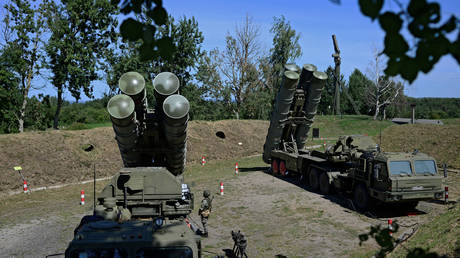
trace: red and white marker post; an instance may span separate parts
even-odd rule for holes
[[[28,187],[27,181],[25,180],[23,180],[23,189],[24,193],[30,193],[30,191]]]
[[[391,237],[393,232],[391,231],[393,231],[392,222],[393,222],[392,219],[389,219],[388,222],[388,228],[390,237]]]
[[[201,164],[203,167],[206,163],[205,156],[202,156]]]
[[[220,195],[224,195],[224,189],[223,182],[220,182]]]
[[[85,194],[83,188],[81,191],[81,200],[80,205],[84,205],[85,203]]]
[[[238,175],[239,174],[238,167],[238,162],[236,162],[235,167],[235,175]]]

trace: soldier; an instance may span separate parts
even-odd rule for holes
[[[214,198],[210,198],[210,192],[207,190],[206,189],[203,193],[203,195],[204,199],[202,200],[200,209],[199,210],[199,214],[201,217],[201,221],[203,225],[203,231],[202,235],[205,237],[208,237],[207,224],[209,216],[211,212],[212,206],[212,199]]]

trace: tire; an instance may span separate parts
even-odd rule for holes
[[[277,159],[273,159],[272,162],[271,166],[272,170],[272,173],[275,175],[279,173],[279,163]]]
[[[311,188],[315,191],[317,191],[319,188],[319,183],[318,170],[316,168],[312,168],[310,169],[309,178],[309,184]]]
[[[280,160],[279,165],[279,170],[280,174],[284,176],[285,174],[286,176],[286,171],[287,171],[285,162],[286,161]]]
[[[326,172],[322,172],[319,177],[319,188],[321,192],[322,193],[326,195],[331,193],[332,186],[329,181],[329,177],[328,177]]]
[[[359,184],[355,187],[354,192],[354,197],[353,202],[357,210],[362,212],[367,210],[369,207],[369,203],[370,197],[367,190],[363,184]]]

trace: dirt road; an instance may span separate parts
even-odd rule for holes
[[[417,216],[408,216],[383,210],[378,214],[381,218],[375,218],[354,212],[347,205],[347,200],[341,196],[324,196],[305,189],[292,178],[288,179],[277,178],[263,172],[263,168],[246,167],[242,163],[239,176],[228,177],[224,183],[224,196],[219,195],[218,179],[197,181],[193,188],[196,198],[194,206],[198,206],[202,189],[212,189],[215,197],[213,204],[213,212],[209,221],[209,238],[203,239],[204,257],[210,257],[224,253],[223,249],[232,249],[231,230],[240,230],[248,239],[247,253],[249,257],[272,257],[279,255],[290,257],[333,257],[352,256],[374,247],[376,243],[367,243],[363,247],[359,247],[358,235],[368,231],[370,225],[385,224],[387,218],[397,219],[403,225],[427,222],[443,210],[443,206],[435,203],[421,203],[417,208]],[[0,209],[0,248],[2,257],[43,257],[47,255],[64,252],[67,243],[71,240],[74,227],[77,225],[82,215],[90,213],[90,206],[83,208],[75,205],[79,197],[75,194],[71,207],[67,196],[78,192],[78,186],[71,186],[66,189],[48,190],[41,193],[36,192],[33,198],[17,196],[2,201]],[[198,215],[194,212],[190,217],[201,226]],[[12,206],[18,205],[17,209],[9,210],[3,208]],[[92,198],[88,193],[88,201]],[[22,199],[26,204],[21,204]]]

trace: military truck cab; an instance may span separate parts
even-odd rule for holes
[[[379,153],[376,157],[373,163],[373,176],[370,182],[370,196],[381,201],[390,203],[395,202],[405,202],[411,206],[415,206],[419,201],[442,198],[443,194],[442,183],[442,177],[438,172],[435,159],[425,154],[416,151],[413,153],[396,153],[392,152],[386,153]]]

